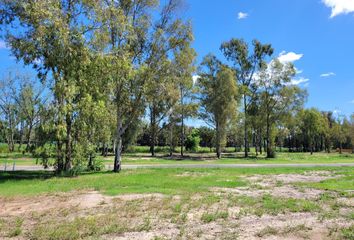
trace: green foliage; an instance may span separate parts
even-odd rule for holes
[[[191,134],[187,136],[187,138],[185,142],[185,146],[187,151],[191,151],[194,152],[198,151],[199,145],[200,144],[200,140],[199,131],[197,129],[193,129]]]

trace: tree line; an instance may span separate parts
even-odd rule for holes
[[[26,142],[26,150],[40,157],[46,166],[49,158],[55,158],[55,167],[58,172],[68,171],[77,166],[86,165],[90,169],[94,168],[94,160],[99,148],[104,155],[111,146],[114,153],[114,172],[120,172],[122,152],[136,142],[149,145],[151,154],[155,155],[156,146],[163,144],[170,146],[170,156],[178,146],[182,157],[186,148],[192,149],[201,144],[215,149],[218,159],[225,146],[243,147],[245,157],[248,157],[250,146],[254,146],[259,153],[266,152],[267,157],[275,157],[274,146],[286,146],[292,151],[328,151],[332,148],[353,148],[354,118],[335,118],[333,114],[303,107],[307,97],[306,91],[291,82],[297,71],[292,63],[283,63],[273,56],[274,50],[272,46],[255,40],[250,44],[241,39],[232,39],[221,44],[220,51],[225,57],[224,62],[212,54],[206,55],[200,65],[196,66],[196,51],[192,48],[193,34],[191,23],[178,14],[183,10],[183,2],[179,0],[158,1],[154,0],[59,0],[18,1],[0,0],[0,24],[4,30],[3,37],[17,60],[33,67],[37,74],[34,79],[21,73],[10,72],[4,75],[0,84],[0,132],[0,138],[8,143],[9,151],[14,151],[16,139],[20,145]],[[197,117],[205,121],[207,128],[192,129],[186,125],[186,120]]]

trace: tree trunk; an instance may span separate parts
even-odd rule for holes
[[[153,106],[150,110],[150,152],[153,158],[155,156],[155,152],[156,136],[156,120],[155,111],[155,107]]]
[[[20,140],[18,148],[18,151],[21,151],[23,140],[23,132],[24,126],[23,126],[24,124],[22,120],[20,123],[20,134],[19,139],[20,137],[19,141]],[[26,150],[27,152],[27,147]]]
[[[173,126],[172,122],[170,122],[169,131],[169,137],[170,145],[169,143],[170,147],[169,152],[170,157],[174,156],[173,155],[173,146],[174,148],[173,143]]]
[[[271,128],[270,130],[271,125],[269,117],[269,115],[267,115],[266,126],[266,135],[267,151],[267,158],[272,158],[274,157],[273,154],[271,138],[270,133],[271,135]]]
[[[31,143],[31,135],[33,127],[33,125],[31,124],[28,131],[27,138],[27,143],[26,150],[28,153]]]
[[[338,153],[342,154],[342,141],[340,141],[340,152]]]
[[[221,157],[221,143],[220,132],[219,125],[220,124],[216,123],[216,154],[218,159],[222,158]]]
[[[120,172],[121,170],[121,161],[122,143],[122,134],[123,136],[122,129],[122,120],[119,114],[117,114],[117,126],[116,143],[116,150],[114,162],[114,167],[113,171],[116,172]]]
[[[69,114],[67,114],[66,119],[66,143],[65,141],[66,146],[65,163],[65,171],[69,171],[71,169],[72,165],[72,138],[71,134],[72,130],[72,124],[71,115]]]
[[[181,119],[181,146],[180,153],[183,158],[184,155],[184,143],[185,139],[184,124],[184,114],[182,114]]]
[[[261,156],[263,154],[262,147],[262,137],[263,139],[262,133],[262,129],[260,129],[259,132],[259,151]]]
[[[246,96],[245,93],[243,97],[244,107],[244,148],[245,146],[244,153],[244,157],[247,158],[248,156],[248,134],[247,117],[247,107]]]

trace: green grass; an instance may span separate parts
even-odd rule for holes
[[[354,189],[354,171],[347,171],[346,174],[350,173],[350,175],[348,175],[341,177],[333,179],[330,179],[324,180],[320,182],[302,183],[298,183],[297,185],[303,187],[307,187],[320,189],[324,190],[337,191],[341,192],[346,191],[353,191]]]
[[[239,196],[233,197],[235,196],[230,196],[230,201],[237,206],[241,206],[244,207],[242,214],[250,214],[254,215],[261,216],[265,214],[274,215],[290,212],[317,212],[321,209],[319,205],[312,201],[303,199],[283,198],[278,197],[274,197],[268,194],[260,197]]]
[[[284,152],[282,153],[278,153],[276,159],[267,159],[264,155],[256,157],[243,158],[242,153],[232,154],[225,155],[222,159],[216,159],[214,154],[195,154],[191,153],[186,155],[188,156],[182,159],[165,157],[161,155],[160,157],[151,157],[147,154],[143,155],[136,154],[123,156],[123,164],[197,164],[195,163],[202,164],[293,164],[300,163],[304,164],[317,163],[354,163],[354,154],[343,154],[333,153],[329,154],[325,153],[314,153],[312,156],[308,153],[288,153]],[[103,159],[106,164],[113,163],[113,157],[109,157]]]
[[[228,212],[224,211],[218,211],[213,213],[206,212],[208,213],[203,213],[202,218],[201,216],[201,220],[205,223],[209,223],[215,221],[219,219],[224,219],[224,220],[228,218]]]
[[[137,164],[141,165],[146,164],[300,164],[323,163],[354,163],[354,154],[343,154],[333,153],[329,154],[325,153],[315,153],[311,155],[308,153],[292,153],[284,152],[278,153],[276,159],[266,159],[264,155],[256,157],[252,156],[248,158],[243,158],[243,153],[226,153],[222,159],[216,159],[214,153],[186,153],[185,157],[181,158],[176,154],[174,158],[167,157],[167,155],[159,152],[158,157],[151,157],[149,153],[140,153],[138,151],[134,153],[125,153],[123,156],[123,164],[129,165],[133,164]],[[13,166],[13,164],[22,166],[26,165],[30,166],[40,164],[39,159],[32,158],[31,154],[13,153],[0,153],[0,165],[4,166],[5,162],[10,170]],[[105,158],[101,156],[97,156],[95,160],[102,161],[107,165],[113,165],[113,155]],[[50,162],[54,163],[54,159],[50,159]]]
[[[212,187],[221,187],[230,188],[244,186],[250,183],[241,180],[240,176],[250,174],[262,174],[301,173],[312,170],[329,170],[341,172],[348,172],[353,175],[354,167],[348,168],[329,168],[323,167],[321,168],[254,168],[232,169],[193,169],[189,170],[183,169],[151,169],[125,170],[118,174],[110,173],[112,172],[90,173],[71,178],[65,177],[57,177],[49,172],[0,172],[0,196],[33,195],[58,192],[66,192],[76,190],[97,190],[109,195],[114,195],[128,193],[152,193],[175,194],[206,192]],[[208,199],[213,202],[216,199]]]

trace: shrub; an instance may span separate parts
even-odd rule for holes
[[[191,134],[187,136],[187,138],[185,142],[185,146],[187,151],[191,151],[195,152],[199,150],[198,149],[200,141],[199,131],[197,129],[193,129],[193,130]]]

